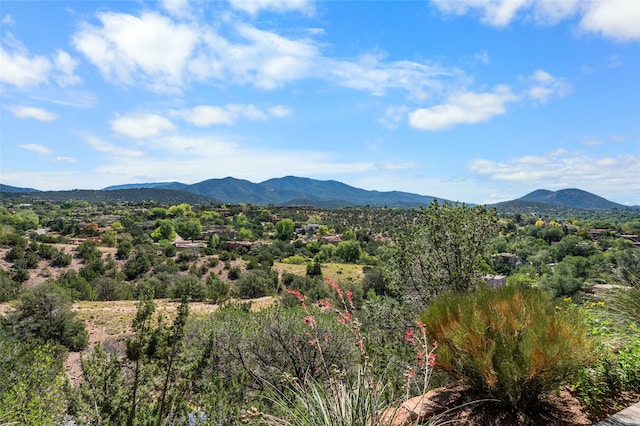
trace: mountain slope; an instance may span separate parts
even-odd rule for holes
[[[177,189],[181,189],[180,185],[181,186],[188,186],[178,182],[158,182],[154,183],[140,183],[130,184],[116,185],[103,188],[102,190],[108,191],[112,190],[129,189],[152,188]]]
[[[612,202],[592,193],[578,189],[571,188],[556,191],[542,190],[536,190],[518,199],[517,200],[541,203],[545,203],[558,206],[582,209],[600,209],[604,210],[617,209],[626,209],[628,206]]]
[[[39,192],[39,190],[30,188],[25,188],[15,187],[8,185],[0,184],[0,193],[24,193]]]

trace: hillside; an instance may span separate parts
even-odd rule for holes
[[[211,198],[189,192],[154,188],[132,188],[130,189],[108,190],[82,190],[60,191],[49,191],[22,193],[14,192],[1,194],[6,197],[19,197],[28,200],[35,199],[57,201],[65,201],[69,200],[74,201],[101,202],[132,202],[136,203],[153,200],[159,203],[170,204],[188,203],[191,204],[209,204],[219,202]]]
[[[38,190],[30,188],[21,188],[8,185],[0,184],[0,193],[24,193],[39,192]]]
[[[532,192],[518,199],[518,200],[531,202],[544,203],[559,206],[581,209],[602,209],[606,210],[617,209],[626,209],[628,206],[612,202],[594,194],[578,189],[572,188],[553,191],[540,189]]]

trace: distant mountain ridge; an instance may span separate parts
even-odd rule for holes
[[[23,193],[40,192],[39,190],[30,188],[24,188],[16,187],[8,185],[0,184],[0,193]]]
[[[541,189],[532,192],[520,198],[518,200],[549,204],[559,206],[583,209],[600,209],[604,210],[617,209],[625,209],[630,207],[610,201],[602,197],[579,189],[570,188],[556,191],[552,191]]]
[[[276,205],[306,205],[330,209],[351,206],[364,206],[398,208],[416,208],[429,205],[436,197],[397,191],[372,191],[361,189],[333,180],[318,180],[300,177],[287,176],[257,183],[231,177],[210,179],[192,184],[177,182],[155,182],[109,186],[100,191],[58,191],[34,192],[38,190],[0,185],[0,191],[3,196],[29,196],[52,199],[78,199],[85,196],[87,200],[107,200],[134,201],[154,199],[159,202],[166,202],[183,199],[183,202],[203,204],[214,203]],[[640,210],[640,206],[631,207],[609,201],[604,198],[582,190],[573,188],[554,191],[540,189],[514,200],[490,205],[496,207],[500,212],[511,213],[523,210],[542,213],[559,209]]]

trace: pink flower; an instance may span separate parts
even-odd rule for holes
[[[345,319],[347,321],[351,322],[352,320],[352,318],[350,312],[347,310],[345,310],[342,314],[342,315]]]
[[[352,303],[353,295],[354,294],[350,291],[347,291],[347,298],[350,303]]]
[[[327,277],[326,279],[325,277],[325,283],[332,287],[341,298],[343,297],[343,293],[341,288],[334,281]]]
[[[414,331],[410,330],[406,330],[405,333],[405,341],[412,343],[414,342]]]
[[[300,301],[304,303],[304,298],[298,290],[294,290],[288,289],[286,291],[287,294],[292,294]]]
[[[436,360],[436,354],[434,353],[430,353],[428,357],[428,363],[430,367],[434,367]]]
[[[422,335],[426,335],[426,329],[425,324],[420,321],[416,321],[416,325],[419,327],[422,334]]]
[[[320,307],[324,308],[333,309],[334,307],[330,302],[326,300],[323,300],[319,302]]]
[[[414,369],[409,369],[408,372],[408,378],[412,378],[415,377],[416,373]]]
[[[432,346],[433,346],[434,351],[436,348],[437,350],[438,345],[437,341],[434,341]]]
[[[311,327],[315,326],[316,322],[316,321],[313,315],[311,315],[304,317],[304,323]]]

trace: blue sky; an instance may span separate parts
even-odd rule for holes
[[[640,0],[583,1],[483,0],[381,1],[244,0],[185,2],[181,1],[1,1],[0,6],[1,32],[0,69],[0,183],[46,190],[97,189],[116,184],[167,181],[190,183],[231,176],[256,182],[291,175],[325,180],[335,179],[360,188],[382,191],[399,190],[472,203],[488,203],[516,198],[537,189],[581,188],[622,204],[640,205]]]

